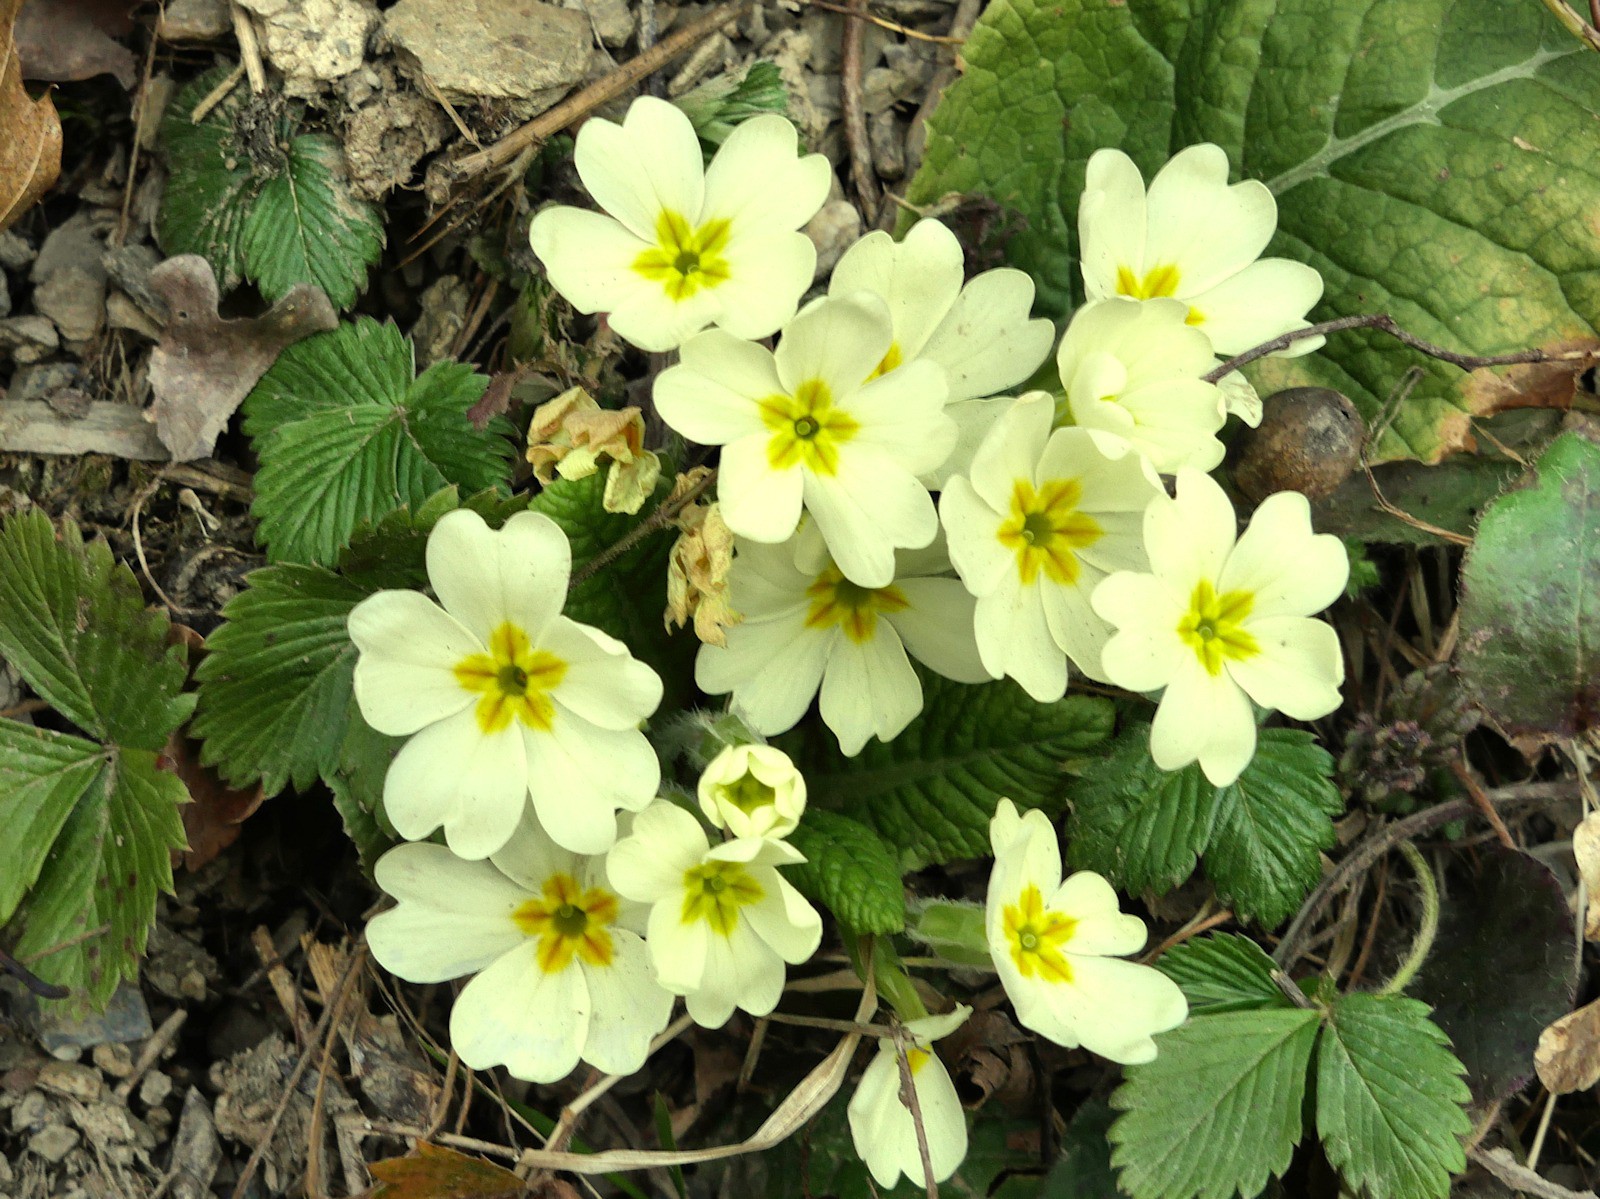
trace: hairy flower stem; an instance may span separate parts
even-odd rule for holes
[[[1402,992],[1413,980],[1432,948],[1438,928],[1440,907],[1437,883],[1432,870],[1421,853],[1411,841],[1401,841],[1397,847],[1413,870],[1420,886],[1423,905],[1422,922],[1406,958],[1388,982],[1378,991],[1378,995],[1392,995]]]

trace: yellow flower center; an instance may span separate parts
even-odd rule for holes
[[[805,622],[807,628],[824,629],[839,626],[853,642],[862,643],[875,636],[878,615],[897,613],[910,606],[902,590],[892,585],[876,589],[863,587],[848,580],[836,566],[829,565],[805,591],[811,601]]]
[[[1207,672],[1213,676],[1220,675],[1225,660],[1245,660],[1259,653],[1258,641],[1242,626],[1252,612],[1254,597],[1252,592],[1240,590],[1218,595],[1209,580],[1202,580],[1195,587],[1187,610],[1179,621],[1177,632],[1180,639],[1194,651]]]
[[[710,861],[686,871],[684,875],[685,896],[681,916],[684,925],[703,920],[717,933],[725,937],[730,936],[738,924],[740,907],[761,901],[764,890],[740,863],[721,861]]]
[[[554,707],[547,694],[558,686],[566,673],[567,663],[546,651],[533,649],[526,633],[519,627],[507,621],[493,631],[489,639],[489,652],[470,655],[453,667],[457,683],[466,690],[480,695],[475,712],[480,729],[486,734],[504,731],[516,719],[534,730],[549,731],[554,717]]]
[[[1024,478],[1015,481],[1009,518],[1000,525],[997,535],[1000,542],[1015,553],[1022,585],[1034,585],[1041,571],[1054,583],[1075,584],[1079,573],[1077,551],[1097,543],[1105,533],[1099,522],[1078,510],[1083,491],[1078,479],[1053,479],[1037,490]]]
[[[720,788],[720,796],[747,815],[761,808],[773,805],[775,801],[775,789],[756,778],[754,774],[747,771],[741,778]]]
[[[1165,264],[1153,268],[1139,278],[1129,266],[1119,265],[1117,275],[1117,294],[1140,300],[1164,297],[1175,297],[1180,283],[1180,273],[1175,264]],[[1204,316],[1196,309],[1190,306],[1184,323],[1195,327],[1204,323]]]
[[[875,369],[867,376],[867,382],[882,376],[904,364],[903,354],[898,342],[893,342]]]
[[[556,873],[545,881],[539,898],[527,900],[512,912],[512,920],[526,935],[538,938],[537,959],[539,967],[546,973],[557,973],[568,967],[575,957],[590,965],[608,966],[613,958],[613,944],[608,929],[618,916],[618,898],[605,888],[596,887],[583,891],[575,878],[565,873]]]
[[[1047,983],[1070,983],[1074,976],[1063,950],[1073,935],[1077,921],[1060,913],[1045,910],[1038,887],[1030,883],[1024,888],[1016,905],[1006,905],[1003,909],[1003,924],[1012,959],[1022,976],[1029,979],[1037,978]]]
[[[642,252],[633,260],[633,269],[648,280],[662,284],[667,295],[675,302],[687,300],[704,288],[713,288],[730,278],[730,268],[724,255],[730,238],[730,222],[725,219],[715,219],[693,228],[681,214],[663,209],[656,226],[657,245]]]
[[[774,470],[786,470],[800,464],[817,474],[832,475],[837,471],[839,447],[852,439],[859,430],[859,424],[846,413],[834,408],[830,389],[819,378],[800,383],[792,395],[775,395],[759,402],[762,422],[772,434],[768,447],[768,462]]]

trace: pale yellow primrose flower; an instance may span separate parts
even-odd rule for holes
[[[367,938],[376,960],[393,974],[412,982],[433,983],[474,974],[456,999],[450,1017],[451,1044],[466,1065],[479,1070],[503,1064],[514,1077],[543,1084],[564,1078],[581,1060],[609,1074],[631,1074],[643,1066],[651,1040],[668,1022],[674,998],[654,980],[642,934],[647,910],[618,896],[605,880],[602,857],[579,857],[560,849],[530,822],[523,822],[507,844],[486,861],[467,861],[436,844],[405,844],[388,851],[375,866],[375,881],[399,903],[368,923]]]
[[[950,563],[941,544],[898,554],[896,575],[885,587],[865,588],[849,581],[826,551],[814,527],[808,522],[790,542],[775,547],[739,541],[730,577],[730,594],[745,620],[728,630],[726,647],[702,645],[696,661],[696,685],[712,694],[732,693],[731,709],[753,729],[766,736],[787,730],[801,718],[820,689],[820,712],[845,754],[854,756],[873,735],[887,742],[899,734],[923,708],[923,692],[910,658],[955,681],[974,683],[989,680],[974,639],[974,602],[959,580],[947,577]]]
[[[696,788],[702,811],[715,827],[727,830],[734,838],[759,837],[783,839],[797,827],[806,807],[807,790],[805,780],[788,755],[775,747],[759,744],[727,746],[704,768]]]
[[[1063,880],[1060,850],[1054,828],[1044,813],[1033,809],[1020,816],[1009,798],[1000,800],[991,825],[991,842],[995,860],[988,887],[986,917],[987,938],[997,971],[1021,1025],[1067,1048],[1080,1047],[1122,1064],[1146,1062],[1157,1056],[1153,1035],[1180,1025],[1187,1016],[1187,1002],[1177,985],[1155,968],[1119,959],[1143,949],[1147,932],[1139,918],[1120,913],[1117,895],[1099,874],[1080,870]]]
[[[564,206],[549,207],[533,217],[530,241],[556,290],[583,313],[605,312],[617,335],[647,351],[668,351],[713,323],[742,338],[766,338],[791,316],[814,274],[815,248],[799,229],[823,206],[832,179],[829,164],[822,155],[799,155],[795,126],[780,116],[765,113],[739,124],[705,168],[699,141],[689,118],[668,102],[644,95],[632,103],[621,125],[597,118],[587,121],[577,135],[574,157],[579,176],[605,214]]]
[[[1066,687],[1068,658],[1087,675],[1101,679],[1100,650],[1111,629],[1090,609],[1089,596],[1110,571],[1143,568],[1146,561],[1141,533],[1144,508],[1161,489],[1151,465],[1123,439],[1083,428],[1052,429],[1054,402],[1047,393],[1033,392],[1016,401],[989,432],[976,453],[969,476],[951,479],[939,503],[952,560],[967,590],[976,596],[976,640],[982,663],[993,677],[1010,676],[1040,703],[1061,699]]]
[[[847,249],[832,272],[828,294],[839,297],[866,290],[886,301],[891,319],[894,340],[873,373],[882,374],[916,360],[932,361],[944,370],[948,389],[945,410],[961,431],[954,452],[926,481],[935,488],[951,475],[964,472],[979,441],[1009,400],[988,400],[1031,376],[1048,355],[1055,333],[1051,320],[1030,318],[1036,288],[1026,273],[1012,268],[999,268],[981,273],[964,284],[964,253],[955,235],[937,220],[925,219],[916,224],[898,244],[883,230],[867,234]]]
[[[1057,363],[1073,424],[1123,437],[1148,458],[1159,473],[1170,474],[1187,465],[1206,472],[1220,464],[1226,451],[1216,435],[1226,420],[1223,390],[1202,378],[1215,365],[1211,344],[1204,333],[1186,323],[1183,303],[1159,298],[1142,303],[1115,298],[1090,303],[1074,315],[1057,353]]]
[[[631,835],[618,841],[607,857],[607,872],[613,888],[625,897],[651,905],[646,935],[657,978],[671,993],[685,996],[688,1014],[703,1027],[721,1027],[737,1008],[761,1017],[774,1010],[785,984],[785,965],[807,961],[820,945],[821,919],[815,909],[778,873],[776,866],[804,863],[805,857],[784,841],[748,837],[711,846],[699,821],[691,813],[660,800],[635,817]]]
[[[1104,648],[1102,662],[1109,681],[1136,692],[1164,689],[1151,732],[1151,756],[1159,767],[1171,771],[1198,760],[1207,780],[1220,787],[1234,782],[1254,755],[1257,728],[1250,701],[1300,720],[1316,719],[1337,709],[1345,670],[1337,634],[1326,622],[1310,619],[1342,594],[1348,577],[1348,556],[1338,537],[1312,533],[1309,503],[1297,492],[1279,492],[1264,499],[1236,541],[1236,513],[1222,489],[1204,473],[1186,470],[1178,474],[1176,500],[1162,495],[1152,502],[1143,519],[1150,573],[1118,572],[1101,583],[1092,600],[1095,611],[1118,628]]]
[[[954,422],[942,411],[946,389],[942,368],[929,361],[912,362],[888,374],[869,379],[894,342],[887,305],[869,292],[824,298],[808,306],[786,326],[775,352],[713,329],[684,344],[680,363],[658,375],[653,388],[657,409],[664,421],[692,442],[722,446],[717,491],[724,520],[737,536],[772,545],[793,536],[805,508],[813,517],[845,577],[862,587],[881,588],[893,581],[895,549],[927,547],[938,532],[938,517],[926,486],[917,478],[944,462],[957,438]]]
[[[638,725],[655,710],[663,694],[660,678],[606,633],[562,616],[570,576],[571,549],[561,528],[543,514],[517,513],[496,533],[478,515],[463,508],[443,516],[427,539],[426,568],[438,605],[418,591],[387,590],[365,598],[350,612],[347,629],[360,654],[354,670],[354,692],[364,719],[380,733],[411,738],[391,762],[384,786],[384,810],[398,832],[410,841],[426,838],[442,825],[450,848],[463,858],[482,859],[500,850],[516,830],[530,799],[541,826],[557,843],[576,853],[601,853],[616,840],[616,809],[639,810],[653,799],[660,782],[660,763]]]
[[[1147,190],[1137,166],[1121,150],[1100,149],[1089,160],[1078,215],[1081,269],[1088,300],[1125,296],[1139,301],[1170,296],[1188,305],[1187,322],[1205,332],[1218,352],[1231,356],[1289,331],[1307,327],[1306,314],[1322,296],[1323,282],[1315,268],[1288,259],[1259,257],[1273,236],[1277,221],[1276,202],[1266,185],[1254,180],[1228,185],[1229,162],[1222,148],[1206,142],[1183,149],[1161,168]],[[1296,342],[1279,356],[1298,356],[1319,348],[1325,339],[1317,337]]]
[[[893,1039],[882,1038],[872,1061],[867,1067],[848,1106],[848,1119],[854,1147],[880,1188],[893,1189],[903,1173],[916,1187],[926,1187],[915,1125],[910,1107],[902,1100],[899,1051]],[[910,1021],[903,1025],[912,1042],[906,1052],[935,1182],[948,1180],[966,1156],[968,1141],[965,1113],[948,1071],[932,1049],[932,1042],[949,1035],[964,1023],[972,1011],[968,1005],[958,1005],[953,1012]]]

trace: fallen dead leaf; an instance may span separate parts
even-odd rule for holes
[[[1564,1016],[1546,1028],[1541,1035],[1535,1053],[1535,1065],[1538,1076],[1547,1089],[1556,1094],[1585,1090],[1600,1082],[1600,999]]]
[[[231,788],[211,769],[201,764],[199,743],[174,732],[163,751],[160,764],[177,775],[186,787],[192,801],[179,808],[189,847],[181,853],[173,851],[174,865],[180,860],[189,871],[199,870],[237,840],[242,822],[255,812],[264,800],[264,793],[260,785],[243,791]]]
[[[85,80],[101,74],[112,74],[126,90],[132,91],[138,79],[137,61],[129,48],[112,39],[131,31],[130,0],[26,0],[16,23],[15,36],[24,79],[55,82]]]
[[[1585,938],[1591,941],[1600,940],[1600,812],[1594,812],[1585,817],[1573,832],[1573,850],[1579,872],[1585,900]]]
[[[155,398],[145,415],[156,424],[158,437],[177,463],[207,456],[240,403],[285,348],[317,332],[333,329],[337,323],[336,312],[321,289],[307,284],[297,285],[262,317],[225,320],[217,315],[218,287],[210,264],[199,255],[179,255],[158,265],[149,275],[150,288],[165,301],[170,312],[165,335],[152,354],[148,376]]]
[[[514,1173],[480,1158],[470,1156],[420,1140],[411,1155],[372,1163],[369,1170],[379,1184],[371,1194],[371,1199],[512,1199],[526,1194],[526,1185]]]
[[[22,84],[20,61],[14,38],[15,24],[22,0],[0,0],[0,231],[8,227],[51,186],[59,175],[62,145],[60,121],[48,94],[36,101],[29,97]]]

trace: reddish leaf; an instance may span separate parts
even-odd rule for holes
[[[178,733],[172,734],[163,752],[161,766],[176,774],[185,784],[192,801],[180,809],[189,848],[181,854],[173,852],[174,865],[180,860],[187,869],[194,871],[209,863],[238,838],[240,824],[257,810],[265,798],[261,785],[245,790],[236,790],[227,786],[213,770],[202,765],[200,759],[200,743]]]
[[[137,65],[132,51],[112,38],[128,33],[134,26],[129,13],[134,4],[128,0],[28,0],[16,22],[16,43],[25,79],[56,82],[83,80],[102,74],[113,74],[125,89],[131,91],[137,82]]]
[[[379,1184],[372,1193],[371,1199],[517,1199],[528,1194],[526,1185],[512,1172],[482,1159],[466,1155],[420,1140],[409,1156],[372,1163],[370,1171]]]
[[[47,191],[59,174],[63,134],[58,117],[48,95],[34,102],[22,86],[18,54],[13,39],[14,26],[21,0],[0,0],[0,230],[4,230]]]

